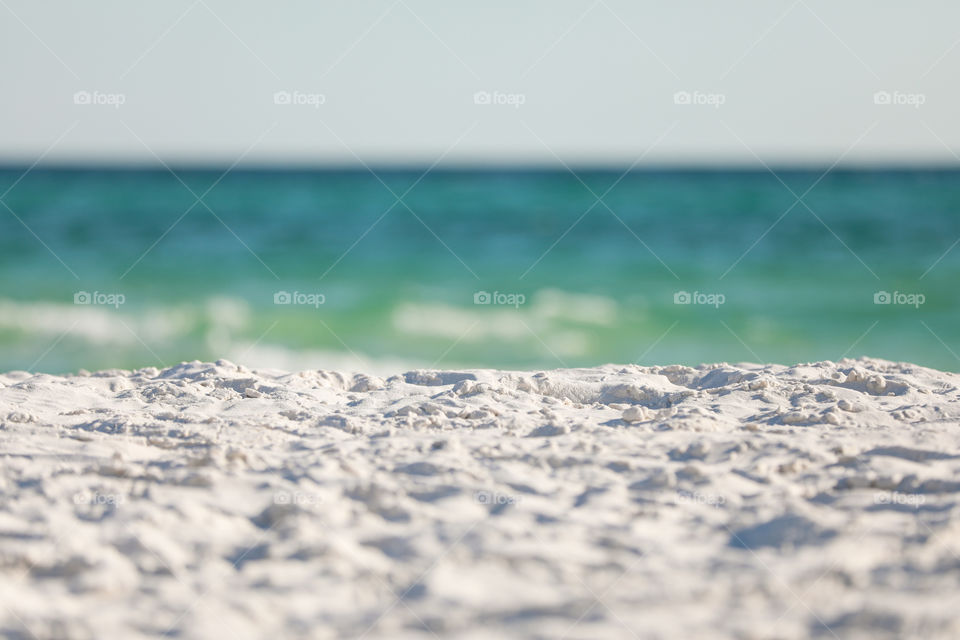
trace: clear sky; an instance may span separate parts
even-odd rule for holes
[[[631,164],[816,163],[957,164],[960,143],[960,5],[955,0],[907,2],[879,0],[786,0],[643,2],[627,0],[528,0],[469,2],[432,0],[239,2],[223,0],[114,1],[96,0],[0,0],[0,70],[4,88],[0,108],[0,161],[32,163],[45,153],[43,162],[232,163],[434,163]]]

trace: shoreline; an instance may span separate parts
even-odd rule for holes
[[[0,375],[0,497],[0,633],[16,637],[149,637],[166,632],[190,639],[225,633],[238,637],[562,637],[811,637],[956,637],[958,593],[953,585],[960,549],[954,523],[960,509],[960,375],[904,363],[864,358],[790,366],[753,364],[649,367],[622,365],[546,371],[418,370],[387,378],[325,371],[251,370],[226,361],[67,376],[13,372]]]

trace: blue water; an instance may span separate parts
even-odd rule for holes
[[[607,363],[793,362],[870,355],[957,371],[960,351],[960,246],[949,251],[960,236],[960,173],[953,171],[833,171],[819,181],[822,171],[777,171],[780,179],[764,171],[577,171],[433,171],[421,179],[422,170],[286,171],[210,170],[57,170],[0,169],[0,193],[12,212],[0,205],[0,368],[56,372],[165,364],[223,357],[261,366],[376,369],[411,366],[559,367]],[[105,295],[123,295],[123,305],[74,304],[76,292]],[[277,292],[287,292],[321,305],[273,303]],[[474,304],[474,294],[485,291],[513,304]],[[885,290],[908,304],[874,304],[875,293]],[[703,304],[674,304],[677,292],[698,293]]]

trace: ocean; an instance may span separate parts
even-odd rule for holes
[[[172,365],[183,360],[224,358],[252,366],[397,372],[414,367],[487,367],[537,369],[619,363],[652,364],[761,361],[787,364],[868,355],[955,371],[960,369],[960,245],[960,171],[781,170],[769,171],[671,170],[458,170],[447,169],[301,170],[109,170],[6,167],[0,178],[0,368],[52,372]]]

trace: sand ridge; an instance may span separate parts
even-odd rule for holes
[[[627,637],[957,637],[960,467],[960,376],[903,363],[864,359],[795,365],[618,366],[534,372],[417,370],[390,377],[323,371],[250,370],[227,361],[65,376],[13,372],[0,375],[0,632],[23,638],[178,637],[554,638]]]

